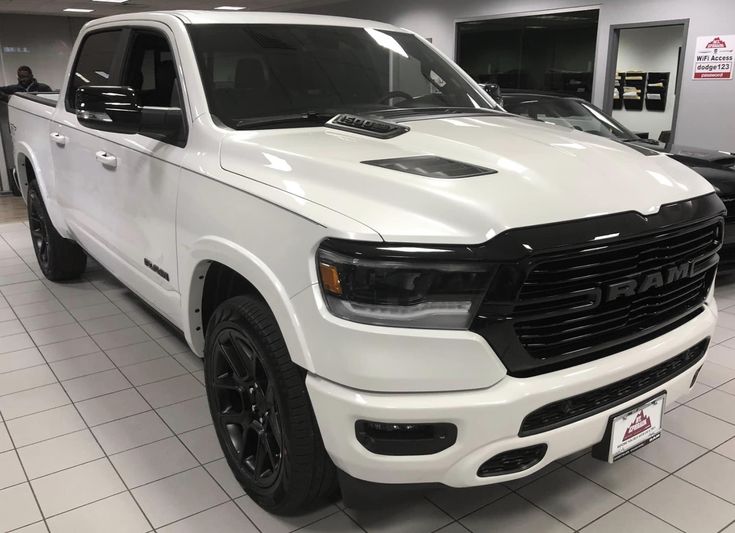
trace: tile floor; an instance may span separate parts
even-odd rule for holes
[[[255,505],[236,484],[219,450],[207,410],[201,364],[176,334],[160,323],[131,294],[102,269],[92,266],[80,283],[54,284],[40,278],[26,228],[23,223],[0,224],[0,531],[37,532],[168,532],[394,532],[399,533],[528,532],[735,532],[735,284],[722,283],[716,290],[722,313],[710,356],[691,395],[668,408],[663,439],[610,467],[583,453],[554,464],[529,479],[476,489],[443,491],[400,505],[369,511],[346,510],[339,502],[302,517],[273,518]]]

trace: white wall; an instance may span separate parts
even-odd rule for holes
[[[698,35],[735,34],[735,0],[701,0],[695,3],[688,0],[599,0],[594,4],[585,4],[579,0],[354,0],[307,11],[367,18],[389,22],[414,30],[424,36],[433,38],[433,43],[453,58],[455,47],[455,23],[460,20],[502,15],[513,15],[565,8],[587,8],[599,6],[600,14],[597,42],[593,102],[602,105],[606,71],[610,25],[681,19],[690,19],[685,60],[682,67],[684,72],[676,134],[677,143],[735,151],[735,80],[724,81],[720,80],[695,81],[691,79],[695,41]]]
[[[623,109],[613,111],[614,117],[635,132],[649,132],[650,138],[658,139],[661,131],[671,129],[675,99],[675,80],[679,48],[683,43],[683,26],[665,26],[649,28],[633,28],[621,30],[617,62],[617,71],[670,72],[670,77],[666,107],[664,111],[649,111],[644,107],[640,112]]]
[[[65,73],[74,40],[86,19],[65,17],[1,14],[0,19],[0,86],[17,83],[16,71],[18,66],[27,65],[31,67],[35,76],[39,81],[50,85],[52,89],[59,89]]]

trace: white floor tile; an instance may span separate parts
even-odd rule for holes
[[[106,458],[95,461],[37,479],[31,482],[39,503],[44,514],[47,518],[92,502],[124,491],[125,487]]]
[[[205,394],[205,390],[201,383],[189,374],[185,375],[149,384],[138,387],[138,390],[154,408],[158,408],[188,400],[201,396]]]
[[[173,355],[190,350],[184,339],[178,336],[168,336],[166,337],[157,338],[156,342],[160,344],[169,354]]]
[[[21,305],[14,305],[13,310],[19,318],[31,317],[56,312],[64,312],[65,309],[61,303],[54,299],[52,300],[47,300],[40,302],[32,303]]]
[[[714,533],[723,528],[735,519],[735,506],[684,481],[673,476],[664,479],[630,501],[636,505],[675,526],[688,532],[705,533]]]
[[[0,354],[3,354],[31,348],[34,346],[32,339],[25,333],[20,333],[3,337],[2,342],[0,345]]]
[[[159,533],[198,533],[206,531],[221,533],[257,533],[258,531],[238,507],[232,502],[228,502],[180,521],[159,529]]]
[[[118,369],[112,369],[106,371],[65,381],[62,384],[73,401],[77,402],[107,394],[131,388],[131,384]]]
[[[75,322],[75,323],[52,327],[29,332],[37,346],[42,346],[84,337],[88,335],[81,326]]]
[[[34,347],[3,354],[0,354],[0,373],[10,372],[34,366],[45,364],[45,361],[36,347]]]
[[[157,409],[158,413],[174,432],[181,433],[211,424],[212,420],[206,396],[201,396],[188,401]]]
[[[304,526],[318,521],[338,511],[337,507],[333,505],[326,506],[303,515],[295,516],[278,516],[268,513],[261,508],[246,495],[236,500],[237,504],[245,513],[252,522],[262,531],[266,531],[270,533],[284,533],[295,530]],[[433,511],[429,510],[430,514],[429,522],[433,516]],[[370,527],[365,524],[362,525],[369,531],[371,531]]]
[[[120,314],[94,318],[82,321],[81,325],[90,335],[114,331],[134,327],[136,324],[120,311]]]
[[[101,352],[80,356],[55,362],[49,364],[59,380],[64,381],[113,369],[114,365],[106,355]]]
[[[90,431],[85,429],[81,431],[58,437],[20,448],[18,452],[30,480],[98,459],[105,455],[95,440]]]
[[[22,391],[37,388],[45,385],[49,385],[57,382],[56,378],[48,365],[45,364],[1,374],[0,375],[0,396],[11,394]]]
[[[81,337],[81,338],[69,340],[40,347],[41,352],[45,358],[49,363],[98,352],[101,349],[94,343],[90,337]]]
[[[80,402],[76,404],[82,416],[89,426],[95,426],[140,413],[150,410],[150,406],[145,401],[133,388],[122,391]]]
[[[50,313],[22,318],[21,320],[26,329],[31,332],[52,327],[60,326],[74,323],[75,321],[73,316],[68,311],[58,311]]]
[[[199,467],[132,490],[134,496],[155,528],[159,528],[163,526],[220,504],[228,500],[227,496],[216,484],[203,468]]]
[[[495,484],[481,487],[458,489],[449,488],[427,494],[427,498],[449,515],[456,519],[461,518],[494,501],[506,495],[511,491],[502,484]]]
[[[581,530],[582,533],[675,533],[679,530],[657,518],[643,510],[627,502],[625,503]]]
[[[666,471],[660,469],[634,456],[628,456],[612,464],[595,459],[590,455],[586,455],[581,458],[568,464],[569,468],[625,499],[629,499],[662,479],[668,475]]]
[[[210,425],[185,433],[179,435],[181,440],[198,461],[204,464],[224,457],[221,447],[218,440],[213,426]]]
[[[91,428],[94,434],[107,454],[110,455],[124,451],[172,436],[171,432],[155,411],[149,411]]]
[[[52,517],[48,522],[51,533],[144,533],[151,530],[151,526],[129,493],[125,492],[56,516]]]
[[[0,420],[0,453],[13,449],[13,444],[11,440],[8,432],[4,423]]]
[[[34,389],[0,397],[0,412],[7,421],[20,417],[69,404],[70,402],[68,397],[60,384],[56,383]]]
[[[22,483],[26,481],[26,477],[15,450],[12,450],[0,453],[0,489],[4,489],[8,487]]]
[[[219,485],[223,488],[230,498],[236,499],[246,494],[235,477],[226,460],[223,458],[204,465],[205,469],[211,474]]]
[[[698,445],[684,439],[674,434],[664,431],[661,437],[654,442],[635,452],[634,456],[638,457],[668,472],[673,472],[707,452],[707,448]]]
[[[143,330],[136,326],[128,328],[92,335],[92,337],[99,346],[104,350],[112,349],[152,340]]]
[[[676,473],[676,476],[681,478],[732,503],[735,503],[735,468],[735,461],[716,453],[710,452],[684,467]]]
[[[735,379],[735,369],[733,369],[707,361],[704,364],[698,376],[697,381],[711,387],[718,387],[731,380]],[[733,333],[735,336],[735,331]]]
[[[724,442],[735,435],[735,426],[684,405],[669,413],[664,417],[663,426],[670,432],[678,435],[690,441],[707,448],[712,448]]]
[[[519,494],[566,524],[575,529],[581,528],[624,502],[621,498],[567,468],[561,468],[525,487],[520,490]]]
[[[17,447],[20,447],[81,430],[86,427],[82,419],[73,405],[67,405],[8,421],[7,425]]]
[[[48,529],[43,521],[41,521],[24,527],[19,529],[14,530],[13,533],[48,533]]]
[[[110,459],[128,487],[134,488],[199,466],[195,459],[176,437],[166,439],[139,447],[111,456]]]
[[[461,520],[461,523],[473,533],[572,533],[572,529],[516,494],[510,494]]]
[[[165,350],[153,341],[149,341],[116,348],[104,350],[109,358],[119,367],[130,365],[163,357],[168,355]]]
[[[139,386],[154,382],[159,381],[186,374],[189,372],[172,357],[167,356],[156,359],[124,367],[120,369],[125,375],[135,386]]]
[[[9,531],[38,521],[42,519],[41,515],[29,485],[24,483],[0,491],[0,531]]]
[[[70,312],[78,321],[82,321],[91,319],[120,314],[121,309],[109,302],[104,303],[72,309]],[[735,336],[735,332],[733,332],[733,336]]]
[[[11,335],[13,335],[25,332],[25,329],[23,325],[19,320],[15,319],[11,320],[0,321],[0,342],[2,342],[2,338]]]

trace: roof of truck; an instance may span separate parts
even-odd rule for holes
[[[356,27],[369,27],[378,29],[406,31],[386,23],[352,18],[309,14],[247,11],[235,12],[208,10],[173,10],[171,11],[157,11],[133,13],[100,18],[92,21],[87,25],[94,26],[102,23],[158,19],[170,17],[175,17],[187,24],[281,24],[304,25],[318,25]]]

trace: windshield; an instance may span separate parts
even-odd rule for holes
[[[523,95],[514,96],[510,95],[504,95],[504,108],[511,113],[529,117],[557,125],[564,126],[615,140],[641,140],[621,124],[586,102],[574,99]]]
[[[192,25],[190,32],[211,113],[228,126],[236,128],[253,121],[249,119],[301,114],[317,117],[346,112],[384,116],[402,112],[441,112],[438,108],[499,109],[477,85],[468,81],[447,61],[413,34],[365,28],[305,25],[248,24],[244,25]],[[313,125],[313,120],[305,121],[302,125]],[[288,127],[282,118],[279,127]]]

